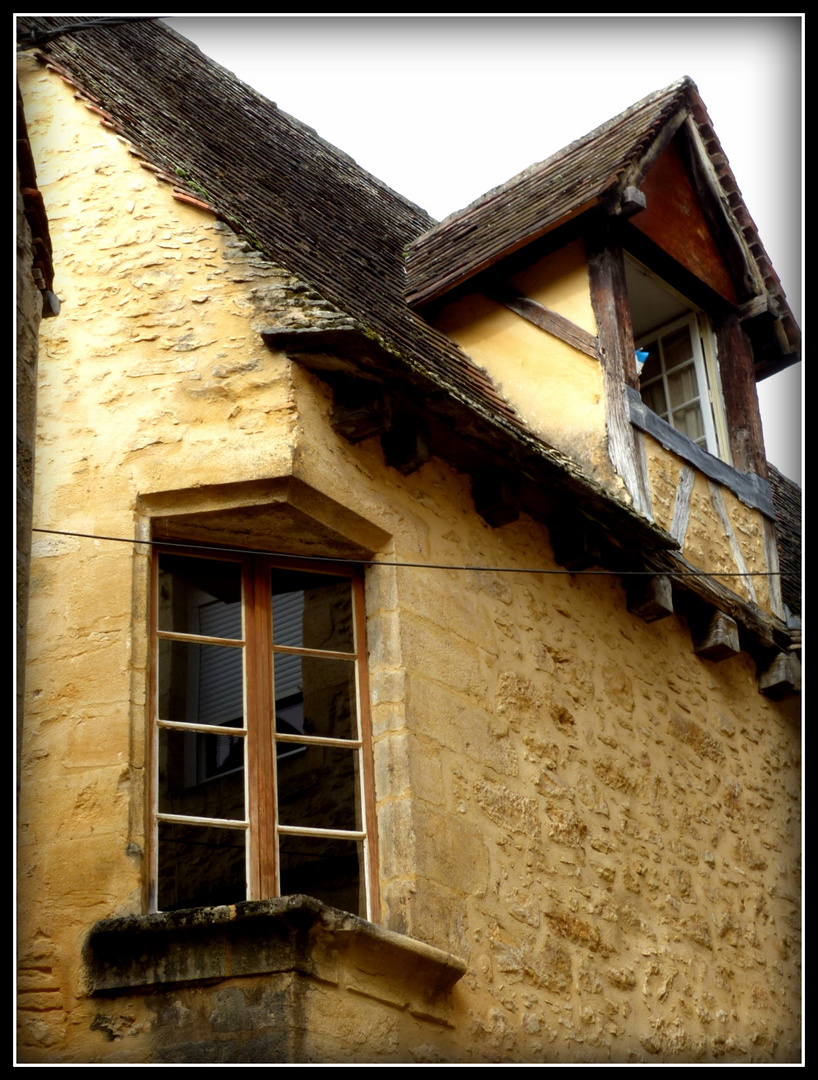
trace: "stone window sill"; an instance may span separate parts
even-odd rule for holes
[[[445,1003],[452,986],[465,974],[466,963],[451,954],[377,926],[302,895],[228,906],[106,919],[94,924],[85,947],[86,972],[91,994],[113,996],[135,990],[224,980],[232,977],[292,972],[330,983],[410,1011],[416,1015],[445,1022]]]

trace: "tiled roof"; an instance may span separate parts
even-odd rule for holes
[[[35,16],[20,20],[24,42],[74,85],[80,95],[99,113],[101,122],[116,131],[163,176],[187,191],[184,197],[212,209],[267,257],[300,277],[358,328],[346,334],[351,355],[448,427],[476,441],[481,453],[497,454],[540,484],[545,483],[608,527],[647,546],[667,547],[670,542],[664,533],[583,473],[579,465],[530,431],[494,387],[488,376],[456,345],[406,305],[405,297],[405,251],[409,243],[436,223],[427,213],[360,168],[353,160],[204,55],[194,45],[158,21],[99,21],[69,16]],[[280,336],[279,346],[310,353],[309,335],[301,332],[297,345]],[[29,32],[49,34],[48,41],[32,42]],[[315,352],[321,352],[321,334],[316,334]],[[51,36],[55,29],[68,26],[70,31]]]
[[[447,390],[483,406],[494,416],[519,425],[511,408],[495,391],[489,379],[460,349],[407,308],[404,299],[404,253],[407,243],[435,223],[427,213],[363,170],[349,157],[208,58],[191,43],[159,22],[139,22],[94,27],[53,38],[42,46],[43,56],[93,100],[102,118],[192,196],[207,203],[270,258],[292,270],[355,321],[376,346],[421,378],[435,377]],[[25,23],[45,30],[89,20],[61,16],[31,18]]]
[[[665,120],[676,111],[691,80],[685,79],[649,97],[543,161],[532,166],[450,216],[411,243],[407,260],[407,286],[409,303],[421,303],[462,282],[581,211],[599,203],[609,194],[629,165],[640,158]]]

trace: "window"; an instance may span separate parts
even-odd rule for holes
[[[154,562],[153,617],[153,773],[154,777],[153,908],[168,910],[303,893],[363,917],[375,918],[372,783],[368,727],[362,580],[341,564],[158,550]]]
[[[696,315],[692,314],[664,327],[636,343],[638,348],[646,350],[648,354],[640,378],[641,395],[644,403],[675,429],[688,437],[698,445],[721,457],[711,390],[704,355],[702,335]]]
[[[676,430],[710,453],[729,462],[728,441],[715,346],[715,339],[707,317],[682,296],[630,256],[626,254],[625,267],[635,346],[648,352],[639,383],[643,403]]]

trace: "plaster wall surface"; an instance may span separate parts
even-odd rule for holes
[[[443,308],[435,324],[463,348],[476,363],[485,369],[528,426],[547,441],[581,463],[589,474],[615,492],[622,488],[608,458],[602,371],[599,362],[535,326],[481,293],[472,293]],[[591,303],[587,262],[582,244],[577,241],[544,258],[511,278],[513,287],[593,335],[597,334]]]
[[[262,346],[257,320],[312,317],[289,274],[257,258],[203,212],[179,204],[52,75],[34,69],[27,81],[39,172],[51,222],[63,314],[43,327],[34,525],[63,532],[38,535],[34,551],[19,856],[20,1058],[29,1062],[389,1061],[502,1062],[796,1061],[799,1055],[800,739],[794,702],[774,703],[759,695],[754,666],[745,653],[715,665],[696,657],[682,617],[647,625],[628,613],[620,581],[558,572],[545,526],[527,517],[494,531],[475,513],[469,480],[435,458],[407,478],[387,467],[377,438],[352,447],[331,430],[332,394],[318,379]],[[435,1016],[420,1016],[391,994],[364,993],[319,976],[285,974],[98,997],[89,995],[81,951],[95,920],[146,911],[147,554],[143,544],[152,492],[209,509],[215,485],[253,485],[285,478],[340,504],[382,538],[377,553],[383,561],[447,564],[447,571],[381,564],[366,571],[368,642],[383,925],[463,958],[468,969]]]

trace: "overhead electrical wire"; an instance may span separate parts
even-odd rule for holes
[[[634,577],[638,576],[651,577],[663,572],[670,576],[711,577],[763,577],[784,576],[784,571],[712,571],[691,569],[645,570],[579,570],[527,567],[504,567],[464,564],[427,563],[407,561],[310,555],[302,555],[256,548],[220,545],[207,545],[194,542],[128,537],[120,537],[35,527],[32,532],[68,537],[89,539],[211,553],[258,555],[315,562],[343,563],[366,566],[503,573],[523,573],[547,575]]]

